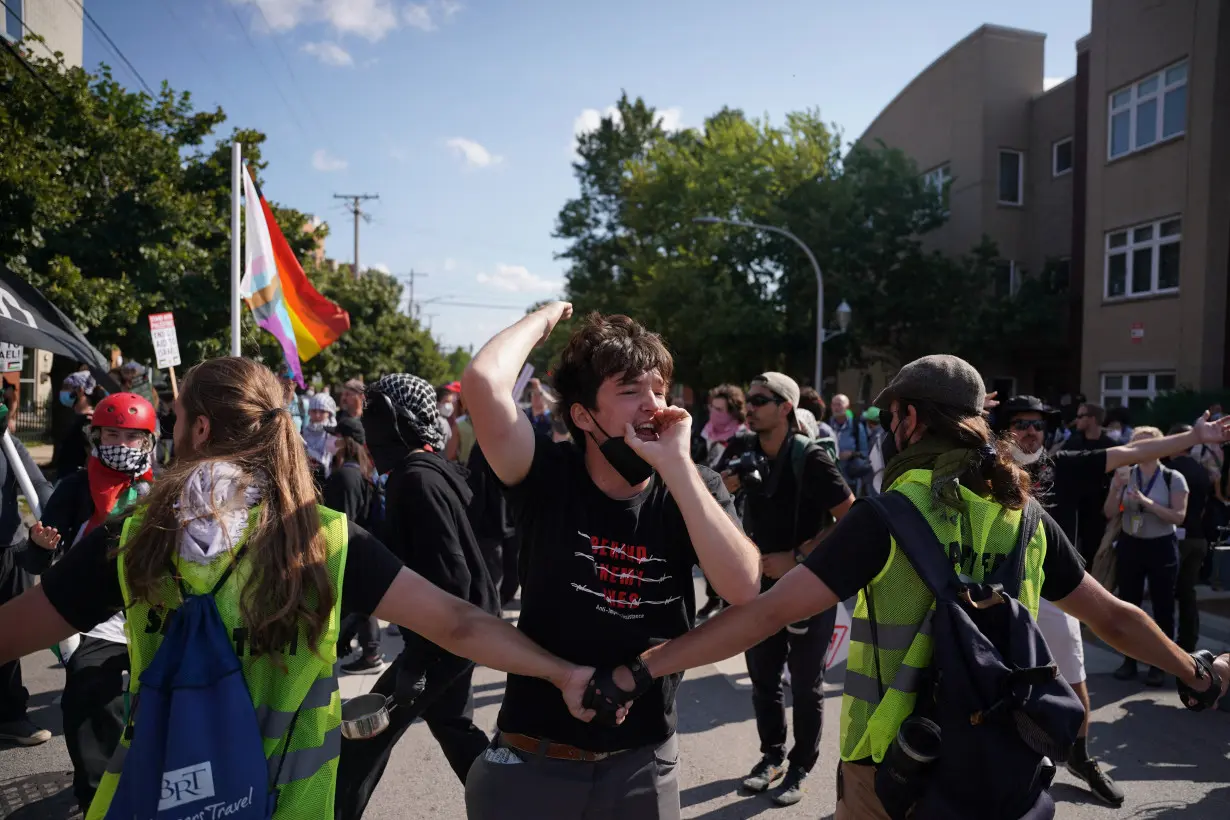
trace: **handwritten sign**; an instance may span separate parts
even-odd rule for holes
[[[22,368],[24,350],[22,346],[14,345],[6,343],[0,343],[0,372],[9,373],[20,372]]]
[[[173,316],[170,312],[149,315],[149,320],[152,338],[155,350],[157,368],[166,369],[178,366],[181,362]]]

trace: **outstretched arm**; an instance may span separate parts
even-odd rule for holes
[[[1198,444],[1220,445],[1230,439],[1230,415],[1214,422],[1209,421],[1208,411],[1193,427],[1190,431],[1160,438],[1145,438],[1108,449],[1106,471],[1111,472],[1119,467],[1132,465],[1145,461],[1165,458],[1185,451]]]

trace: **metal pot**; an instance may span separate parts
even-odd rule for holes
[[[393,698],[374,693],[370,693],[349,700],[342,704],[342,712],[341,733],[344,738],[352,740],[365,740],[375,737],[387,729],[390,723],[389,713],[397,706],[393,702]]]

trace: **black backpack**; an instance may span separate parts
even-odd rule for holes
[[[1041,519],[1041,508],[1032,498],[1023,512],[1017,542],[1010,556],[983,583],[962,583],[947,552],[921,512],[901,493],[891,492],[868,498],[923,581],[937,598],[931,629],[934,653],[913,713],[934,722],[940,728],[940,750],[911,816],[912,820],[1046,820],[1055,816],[1055,807],[1048,790],[1057,765],[1067,759],[1084,718],[1084,707],[1059,672],[1032,615],[1017,598],[1024,576],[1026,549]],[[890,816],[905,816],[890,810]]]

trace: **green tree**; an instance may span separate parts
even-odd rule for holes
[[[443,380],[449,382],[459,380],[465,369],[468,365],[472,357],[469,350],[458,346],[445,357],[446,368]]]

